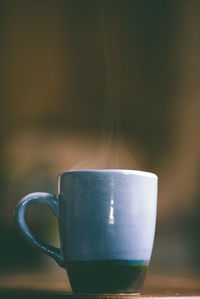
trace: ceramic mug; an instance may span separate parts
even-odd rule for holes
[[[154,238],[156,220],[157,200],[157,185],[158,179],[156,175],[152,173],[133,170],[77,170],[63,172],[58,178],[58,196],[47,193],[32,193],[24,197],[19,203],[15,212],[17,226],[20,232],[29,243],[53,258],[62,267],[66,268],[72,289],[74,293],[93,294],[123,294],[140,292],[151,256]],[[56,217],[58,217],[61,248],[56,248],[45,243],[35,237],[27,226],[25,219],[26,208],[36,203],[42,203],[47,205]]]

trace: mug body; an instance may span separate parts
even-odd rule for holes
[[[154,238],[156,219],[157,195],[157,176],[152,173],[130,170],[79,170],[65,172],[60,175],[58,187],[59,229],[62,249],[67,272],[69,277],[73,292],[78,293],[102,294],[109,293],[119,294],[120,293],[136,293],[140,292],[151,256]]]

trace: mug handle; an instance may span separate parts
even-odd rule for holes
[[[55,216],[58,217],[58,200],[56,196],[56,195],[51,194],[42,192],[35,192],[37,193],[33,193],[29,194],[21,199],[17,206],[15,210],[15,219],[17,227],[21,235],[27,240],[29,244],[36,248],[40,249],[40,250],[53,258],[61,267],[65,267],[64,259],[63,255],[62,250],[61,248],[57,248],[53,246],[49,245],[42,241],[37,238],[31,231],[27,225],[26,221],[25,220],[25,215],[27,208],[33,204],[40,203],[47,205]]]

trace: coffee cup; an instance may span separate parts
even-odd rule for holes
[[[77,294],[131,294],[140,293],[151,256],[154,239],[156,221],[157,201],[157,188],[158,178],[154,173],[132,170],[76,170],[60,173],[58,180],[58,196],[41,192],[28,194],[19,202],[15,212],[16,223],[20,233],[30,244],[50,256],[62,267],[66,269],[73,292]],[[34,203],[42,203],[48,206],[53,213],[58,219],[61,248],[53,247],[38,239],[30,230],[25,220],[26,209]]]

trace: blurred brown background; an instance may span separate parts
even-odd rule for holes
[[[157,231],[151,265],[152,271],[187,272],[200,271],[200,140],[199,136],[200,128],[200,2],[193,0],[166,0],[158,1],[140,0],[106,1],[70,0],[10,1],[0,0],[0,53],[1,65],[0,76],[1,92],[0,161],[0,271],[14,271],[20,269],[57,268],[56,264],[25,243],[17,233],[13,219],[13,211],[19,199],[28,193],[38,191],[57,193],[57,175],[64,170],[80,168],[126,168],[153,171],[159,175],[159,193]],[[28,221],[35,233],[48,242],[58,244],[56,219],[43,207],[33,207],[29,213]]]

